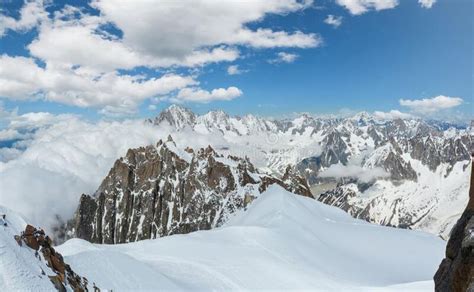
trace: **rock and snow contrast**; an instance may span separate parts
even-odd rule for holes
[[[430,290],[434,288],[433,276],[443,257],[444,242],[438,235],[448,238],[451,227],[460,216],[467,202],[468,176],[473,136],[471,128],[441,127],[437,124],[418,120],[402,120],[380,121],[366,114],[344,119],[314,117],[303,115],[295,119],[275,121],[252,116],[232,117],[220,111],[199,116],[180,106],[170,106],[155,119],[146,121],[146,130],[163,138],[151,145],[130,149],[115,162],[94,193],[81,195],[74,217],[62,229],[70,240],[55,248],[74,271],[88,279],[87,288],[92,283],[105,289],[179,290],[277,289],[346,290],[357,291]],[[0,211],[8,213],[9,223],[0,236],[1,273],[0,290],[30,289],[51,290],[55,287],[48,276],[58,274],[32,251],[18,245],[13,238],[26,224],[21,217],[6,209]],[[450,253],[443,262],[446,271],[459,253]],[[465,226],[458,224],[455,241],[462,237]],[[396,229],[385,225],[419,230]]]
[[[448,291],[474,291],[474,169],[471,165],[471,174],[469,196],[469,202],[462,215],[456,223],[450,234],[450,238],[447,244],[445,256],[438,269],[434,277],[435,285],[435,291],[439,292]],[[474,156],[471,158],[474,160]]]
[[[69,231],[72,235],[92,242],[113,244],[155,238],[172,234],[187,233],[198,230],[209,229],[222,225],[232,213],[239,209],[244,208],[271,184],[278,184],[290,191],[303,196],[312,197],[311,192],[304,179],[288,169],[281,179],[268,175],[259,173],[248,159],[234,156],[225,156],[218,153],[210,146],[196,150],[189,148],[180,151],[170,135],[166,141],[159,140],[157,144],[128,150],[126,156],[118,159],[93,196],[83,195]]]
[[[221,111],[215,111],[202,115],[197,115],[185,108],[174,105],[164,110],[157,118],[148,121],[159,128],[184,133],[188,136],[209,137],[209,142],[216,150],[230,154],[249,157],[256,167],[266,172],[282,173],[289,164],[306,177],[316,198],[327,204],[342,208],[355,217],[379,224],[407,228],[424,230],[447,238],[453,225],[468,201],[464,195],[468,189],[468,169],[470,153],[473,148],[473,127],[461,128],[450,124],[414,119],[381,120],[366,113],[361,113],[348,118],[315,117],[305,114],[293,119],[273,120],[247,115],[243,117],[232,117]]]
[[[431,279],[443,255],[444,241],[433,235],[421,232],[380,226],[353,218],[338,208],[326,205],[310,198],[295,195],[274,184],[253,201],[248,208],[239,210],[221,227],[205,231],[198,231],[187,234],[177,234],[155,239],[116,245],[93,244],[79,239],[72,239],[57,248],[74,269],[96,283],[100,287],[106,287],[115,291],[132,289],[151,290],[214,290],[269,289],[273,290],[292,289],[304,289],[324,291],[391,291],[402,290],[431,291],[434,285]]]
[[[49,238],[42,230],[38,230],[32,226],[27,224],[21,216],[7,208],[0,206],[0,214],[5,217],[0,220],[2,224],[0,232],[0,291],[52,291],[56,290],[61,291],[79,291],[92,290],[97,287],[94,282],[89,282],[86,278],[76,274],[70,266],[64,262],[62,255],[52,246]]]

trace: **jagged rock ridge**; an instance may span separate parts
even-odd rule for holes
[[[71,232],[76,236],[92,242],[114,244],[154,238],[174,234],[179,234],[216,227],[223,223],[236,210],[245,207],[271,184],[276,183],[290,191],[305,196],[312,197],[305,180],[295,174],[289,168],[282,179],[258,173],[248,159],[231,156],[225,157],[219,154],[210,146],[196,151],[190,148],[179,150],[170,136],[166,142],[160,141],[156,144],[129,150],[125,156],[117,160],[114,165],[93,196],[82,194]]]

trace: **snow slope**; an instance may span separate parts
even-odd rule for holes
[[[25,228],[26,224],[24,220],[20,216],[8,209],[0,206],[0,214],[6,214],[8,226],[0,226],[0,291],[48,291],[55,290],[47,275],[51,275],[55,275],[44,263],[36,258],[33,250],[24,246],[20,247],[14,239],[14,235],[18,235]],[[42,276],[42,270],[47,274]],[[0,221],[3,225],[2,219]]]
[[[114,290],[141,289],[169,290],[175,287],[185,290],[290,289],[333,290],[405,290],[433,290],[432,277],[443,255],[444,243],[441,239],[429,234],[374,225],[351,217],[341,210],[304,197],[294,195],[274,184],[251,204],[248,210],[239,212],[223,227],[207,231],[200,231],[184,235],[174,235],[157,239],[117,245],[94,245],[79,239],[70,240],[57,248],[76,272],[87,277],[101,287]]]

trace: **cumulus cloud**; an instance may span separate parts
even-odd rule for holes
[[[238,65],[232,65],[228,66],[227,70],[227,74],[230,75],[237,75],[243,73],[244,71],[240,69]]]
[[[13,140],[22,138],[24,136],[16,130],[12,129],[3,129],[5,130],[0,130],[0,142],[3,141]]]
[[[20,156],[20,154],[23,152],[20,150],[15,148],[3,147],[1,148],[0,149],[0,163],[9,161],[15,159]]]
[[[312,1],[298,1],[294,0],[272,1],[259,0],[250,2],[242,1],[230,1],[220,2],[204,0],[198,0],[191,3],[182,1],[162,2],[158,5],[150,1],[139,1],[129,2],[125,1],[99,0],[92,4],[101,11],[104,18],[113,23],[123,31],[123,42],[127,45],[150,55],[181,59],[192,52],[196,48],[213,46],[222,44],[233,45],[241,45],[260,48],[281,47],[297,47],[301,48],[314,47],[319,44],[319,37],[314,34],[307,34],[300,32],[275,31],[268,28],[258,28],[253,30],[245,26],[249,23],[261,21],[267,14],[278,14],[282,15],[304,9],[311,5]],[[180,18],[179,25],[175,20]],[[156,33],[157,27],[161,29]]]
[[[32,1],[26,2],[24,6],[20,9],[20,18],[18,19],[13,18],[7,16],[0,13],[0,37],[4,36],[7,31],[9,30],[22,32],[27,31],[35,27],[42,21],[48,18],[48,15],[44,8],[44,3],[40,0]]]
[[[423,114],[431,114],[439,111],[456,107],[463,103],[463,99],[458,97],[452,97],[441,95],[434,97],[415,100],[401,99],[399,101],[400,105],[410,108],[412,111]]]
[[[282,52],[278,52],[276,58],[269,60],[269,63],[293,63],[298,57],[298,55],[297,54]]]
[[[374,117],[380,120],[384,120],[403,119],[409,119],[414,117],[410,114],[401,112],[397,110],[392,110],[388,112],[376,111],[374,113]]]
[[[115,71],[97,75],[85,70],[48,65],[44,68],[38,66],[31,58],[21,57],[11,57],[4,55],[0,57],[0,96],[4,96],[19,100],[43,98],[47,100],[82,107],[104,107],[133,110],[142,101],[153,96],[167,94],[171,92],[198,83],[192,77],[173,74],[166,74],[158,78],[151,78],[147,79],[137,75],[120,75]]]
[[[209,92],[209,91],[198,88],[185,88],[180,90],[176,98],[179,101],[185,101],[200,102],[204,103],[217,100],[231,100],[241,95],[242,95],[242,91],[236,87],[229,87],[227,88],[221,88],[215,89]]]
[[[342,16],[335,16],[330,14],[330,15],[327,16],[324,21],[325,23],[334,27],[335,28],[339,27],[342,23]]]
[[[419,2],[420,4],[423,8],[427,8],[428,9],[432,7],[436,2],[436,0],[418,0],[418,4]]]
[[[339,163],[338,164],[334,164],[319,174],[320,177],[327,177],[340,179],[341,178],[354,178],[359,180],[363,182],[369,182],[375,179],[389,176],[389,174],[383,169],[379,167],[371,168],[364,168],[360,166],[352,164],[346,165]]]
[[[172,73],[148,76],[134,73],[134,69],[141,67],[153,69],[204,66],[210,63],[234,61],[240,57],[240,47],[255,48],[311,48],[319,46],[322,41],[320,35],[299,31],[275,30],[270,27],[258,27],[262,20],[269,14],[284,15],[306,9],[312,5],[312,0],[292,0],[270,1],[260,0],[249,2],[234,1],[221,3],[207,0],[198,0],[191,3],[179,1],[165,1],[158,4],[146,0],[129,2],[124,1],[96,0],[89,4],[101,12],[93,16],[85,9],[67,5],[51,13],[46,12],[42,0],[25,2],[18,19],[5,16],[0,11],[0,38],[9,30],[24,31],[36,27],[39,33],[27,47],[31,56],[0,56],[0,96],[11,99],[22,100],[41,99],[81,107],[97,107],[101,113],[112,115],[124,115],[133,114],[140,103],[147,99],[163,95],[171,96],[182,89],[187,88],[180,96],[194,96],[190,100],[229,100],[241,94],[235,87],[216,89],[208,93],[195,88],[198,84],[196,75],[184,76]],[[283,61],[290,62],[292,53],[282,57]],[[240,72],[236,66],[229,74]],[[198,94],[205,98],[197,98]]]
[[[399,4],[399,0],[336,0],[336,3],[348,9],[351,14],[355,15],[359,15],[367,12],[371,10],[375,10],[378,11],[382,10],[395,8]]]

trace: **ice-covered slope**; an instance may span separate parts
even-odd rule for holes
[[[43,263],[36,258],[33,250],[26,247],[20,247],[14,239],[14,235],[17,235],[24,230],[26,223],[20,216],[8,209],[0,206],[0,214],[6,214],[8,227],[3,226],[3,222],[1,219],[0,234],[0,291],[49,291],[54,290],[54,286],[47,276],[55,274]],[[47,274],[42,276],[43,270]]]
[[[304,197],[294,195],[273,184],[245,211],[239,212],[223,227],[207,231],[199,231],[184,235],[174,235],[157,239],[117,245],[94,245],[79,239],[70,240],[58,248],[75,270],[91,279],[96,279],[98,285],[116,290],[137,289],[171,289],[172,285],[187,290],[272,289],[350,290],[366,291],[372,289],[433,290],[432,277],[443,254],[444,242],[435,236],[420,232],[378,226],[354,219],[341,210]]]

